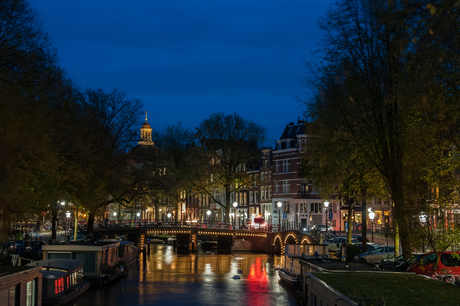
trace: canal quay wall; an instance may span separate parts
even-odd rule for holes
[[[307,272],[304,278],[303,290],[304,295],[309,302],[307,305],[324,305],[347,306],[356,306],[359,305],[348,297],[342,294],[326,283],[313,275]]]

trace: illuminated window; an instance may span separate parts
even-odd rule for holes
[[[55,293],[56,295],[64,291],[64,279],[62,278],[60,278],[55,280]]]
[[[37,305],[36,288],[36,280],[32,280],[34,281],[27,282],[27,287],[26,302],[26,306],[33,306]]]

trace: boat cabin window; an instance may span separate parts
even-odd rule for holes
[[[48,255],[48,259],[58,259],[62,258],[67,259],[71,259],[71,253],[69,252],[65,252],[53,253],[49,252]]]
[[[64,291],[64,278],[60,278],[55,280],[55,293],[56,295]]]

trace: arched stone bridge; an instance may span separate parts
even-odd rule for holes
[[[313,237],[302,233],[298,231],[282,231],[280,232],[269,233],[269,239],[272,243],[271,242],[272,249],[272,253],[280,254],[284,254],[285,250],[285,246],[288,244],[298,244],[302,245],[307,244],[318,244]]]
[[[218,244],[218,250],[227,251],[256,251],[280,254],[284,254],[286,244],[316,244],[317,242],[310,236],[297,231],[266,232],[241,230],[213,229],[195,228],[156,227],[158,228],[151,228],[147,230],[147,234],[176,234],[178,247],[186,248],[189,251],[196,251],[198,244],[197,242],[200,235],[203,239],[201,240],[217,240]]]
[[[141,251],[146,242],[145,235],[164,234],[172,234],[176,235],[177,241],[177,250],[180,252],[193,252],[197,250],[199,240],[206,241],[217,241],[218,246],[218,251],[225,253],[233,251],[252,251],[279,254],[284,254],[286,244],[316,244],[315,238],[297,231],[266,232],[258,231],[215,229],[174,227],[156,227],[152,228],[146,227],[142,228],[124,229],[106,229],[100,232],[109,238],[113,238],[118,235],[127,234],[129,240],[136,242]]]

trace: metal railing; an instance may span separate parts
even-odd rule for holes
[[[194,228],[216,229],[239,230],[270,232],[289,231],[301,231],[303,227],[302,225],[294,222],[286,222],[279,224],[247,224],[229,223],[213,221],[195,221],[197,222],[189,221],[177,221],[179,222],[171,221],[149,220],[141,220],[131,220],[109,221],[97,224],[96,228],[102,229],[103,228],[119,228],[158,227]]]

